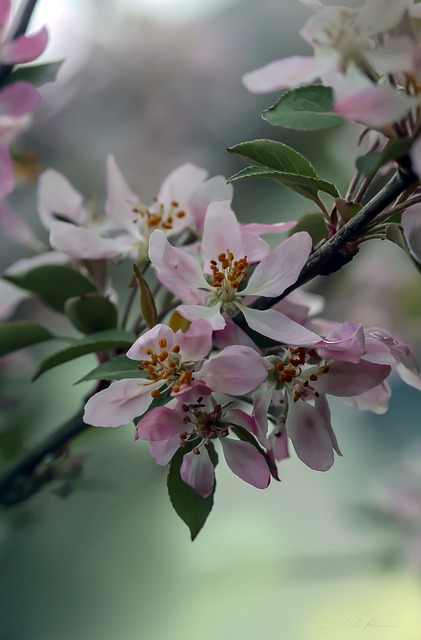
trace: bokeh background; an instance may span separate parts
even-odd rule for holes
[[[191,544],[186,526],[175,515],[166,496],[165,470],[157,466],[142,442],[133,443],[131,428],[90,431],[74,441],[71,452],[83,461],[84,474],[67,497],[60,496],[60,486],[50,487],[20,507],[0,512],[0,640],[250,640],[262,637],[305,640],[326,636],[339,640],[354,638],[421,640],[421,573],[408,549],[408,531],[396,521],[361,514],[358,504],[378,505],[392,493],[399,508],[407,485],[421,493],[420,393],[395,381],[389,412],[383,416],[359,412],[333,401],[333,422],[344,455],[326,475],[309,470],[292,455],[281,466],[281,484],[273,483],[264,493],[242,482],[219,465],[215,507],[198,539]],[[134,191],[148,203],[170,170],[188,160],[207,168],[210,174],[231,175],[243,165],[225,151],[227,146],[249,139],[271,136],[297,148],[310,158],[321,176],[346,189],[357,151],[357,127],[304,135],[273,129],[258,116],[277,97],[249,95],[240,83],[242,74],[276,58],[308,51],[297,34],[310,12],[297,0],[41,0],[32,25],[47,24],[52,38],[43,60],[66,59],[56,83],[43,87],[44,101],[18,150],[35,149],[41,168],[53,167],[66,175],[86,196],[104,197],[104,157],[113,152]],[[335,277],[313,283],[313,290],[328,296],[326,316],[339,321],[349,319],[387,328],[419,350],[421,299],[419,276],[394,245],[366,243],[356,261]],[[38,361],[57,347],[46,345],[25,352],[3,378],[0,435],[2,465],[74,414],[89,386],[73,383],[96,363],[88,356],[48,373],[32,385],[28,380]],[[236,184],[234,206],[241,220],[275,221],[298,218],[309,203],[267,181]],[[13,204],[45,241],[45,232],[37,221],[35,184],[23,182],[13,195]],[[18,310],[64,330],[69,329],[62,319],[26,301]],[[3,269],[15,258],[31,255],[3,240],[0,258]],[[127,293],[128,271],[117,272],[122,301]],[[421,498],[418,494],[419,534],[421,541]]]

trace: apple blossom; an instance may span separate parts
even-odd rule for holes
[[[42,28],[37,32],[29,36],[25,35],[21,35],[11,40],[7,28],[11,10],[11,0],[0,0],[0,64],[7,65],[15,65],[33,61],[41,55],[47,45],[48,37],[46,29]]]
[[[210,495],[214,486],[214,468],[207,451],[210,444],[218,441],[222,448],[226,462],[235,475],[256,487],[262,489],[268,487],[270,480],[270,471],[264,455],[249,442],[245,442],[232,437],[231,427],[249,427],[250,433],[255,430],[253,426],[254,419],[244,411],[232,407],[232,402],[219,404],[206,386],[199,383],[194,385],[173,402],[170,406],[156,408],[147,413],[136,426],[135,438],[149,441],[151,453],[159,464],[166,464],[179,447],[194,446],[191,450],[185,453],[180,471],[183,481],[203,497]]]

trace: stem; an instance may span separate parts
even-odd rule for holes
[[[15,461],[9,467],[0,477],[0,504],[7,506],[12,506],[25,500],[41,489],[44,484],[54,479],[49,471],[48,466],[44,472],[37,473],[36,468],[48,455],[59,456],[63,449],[71,439],[90,428],[83,420],[83,410],[80,410],[76,415],[52,433],[47,436],[30,450],[24,453]]]
[[[398,171],[384,188],[363,207],[357,215],[353,218],[332,237],[310,256],[300,275],[295,283],[289,287],[280,295],[272,298],[260,297],[249,306],[259,310],[269,309],[286,297],[290,293],[308,281],[321,274],[326,275],[337,270],[337,261],[335,261],[340,251],[347,243],[361,235],[369,223],[377,217],[387,207],[406,189],[418,179],[413,173],[405,173]],[[245,322],[242,316],[237,316],[234,321],[240,326],[245,326]]]
[[[12,41],[18,37],[25,34],[26,30],[28,26],[37,3],[37,0],[27,0],[26,4],[21,12],[21,14],[16,27],[10,39]],[[0,65],[0,83],[2,83],[12,71],[15,65]]]

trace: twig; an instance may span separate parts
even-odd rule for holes
[[[406,189],[418,179],[413,173],[404,173],[399,171],[393,177],[377,195],[361,209],[359,213],[332,237],[311,255],[295,283],[289,287],[279,296],[273,298],[265,297],[260,297],[251,304],[252,309],[264,310],[270,308],[283,299],[290,293],[319,274],[327,275],[339,269],[337,258],[341,250],[347,243],[361,235],[369,223],[381,213]],[[234,320],[240,326],[245,326],[245,322],[242,316],[236,316]]]

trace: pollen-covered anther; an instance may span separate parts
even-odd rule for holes
[[[165,338],[161,338],[159,341],[159,345],[162,349],[166,347],[167,345],[167,340]]]
[[[156,389],[151,392],[151,396],[154,398],[156,398],[160,396],[160,390],[158,389]]]
[[[159,354],[158,358],[160,362],[162,362],[168,358],[168,351],[164,350]]]
[[[317,381],[318,377],[316,374],[311,374],[309,378],[310,378],[310,380],[314,382],[315,381]]]
[[[171,351],[174,353],[179,353],[180,351],[180,345],[176,344],[171,348]]]

